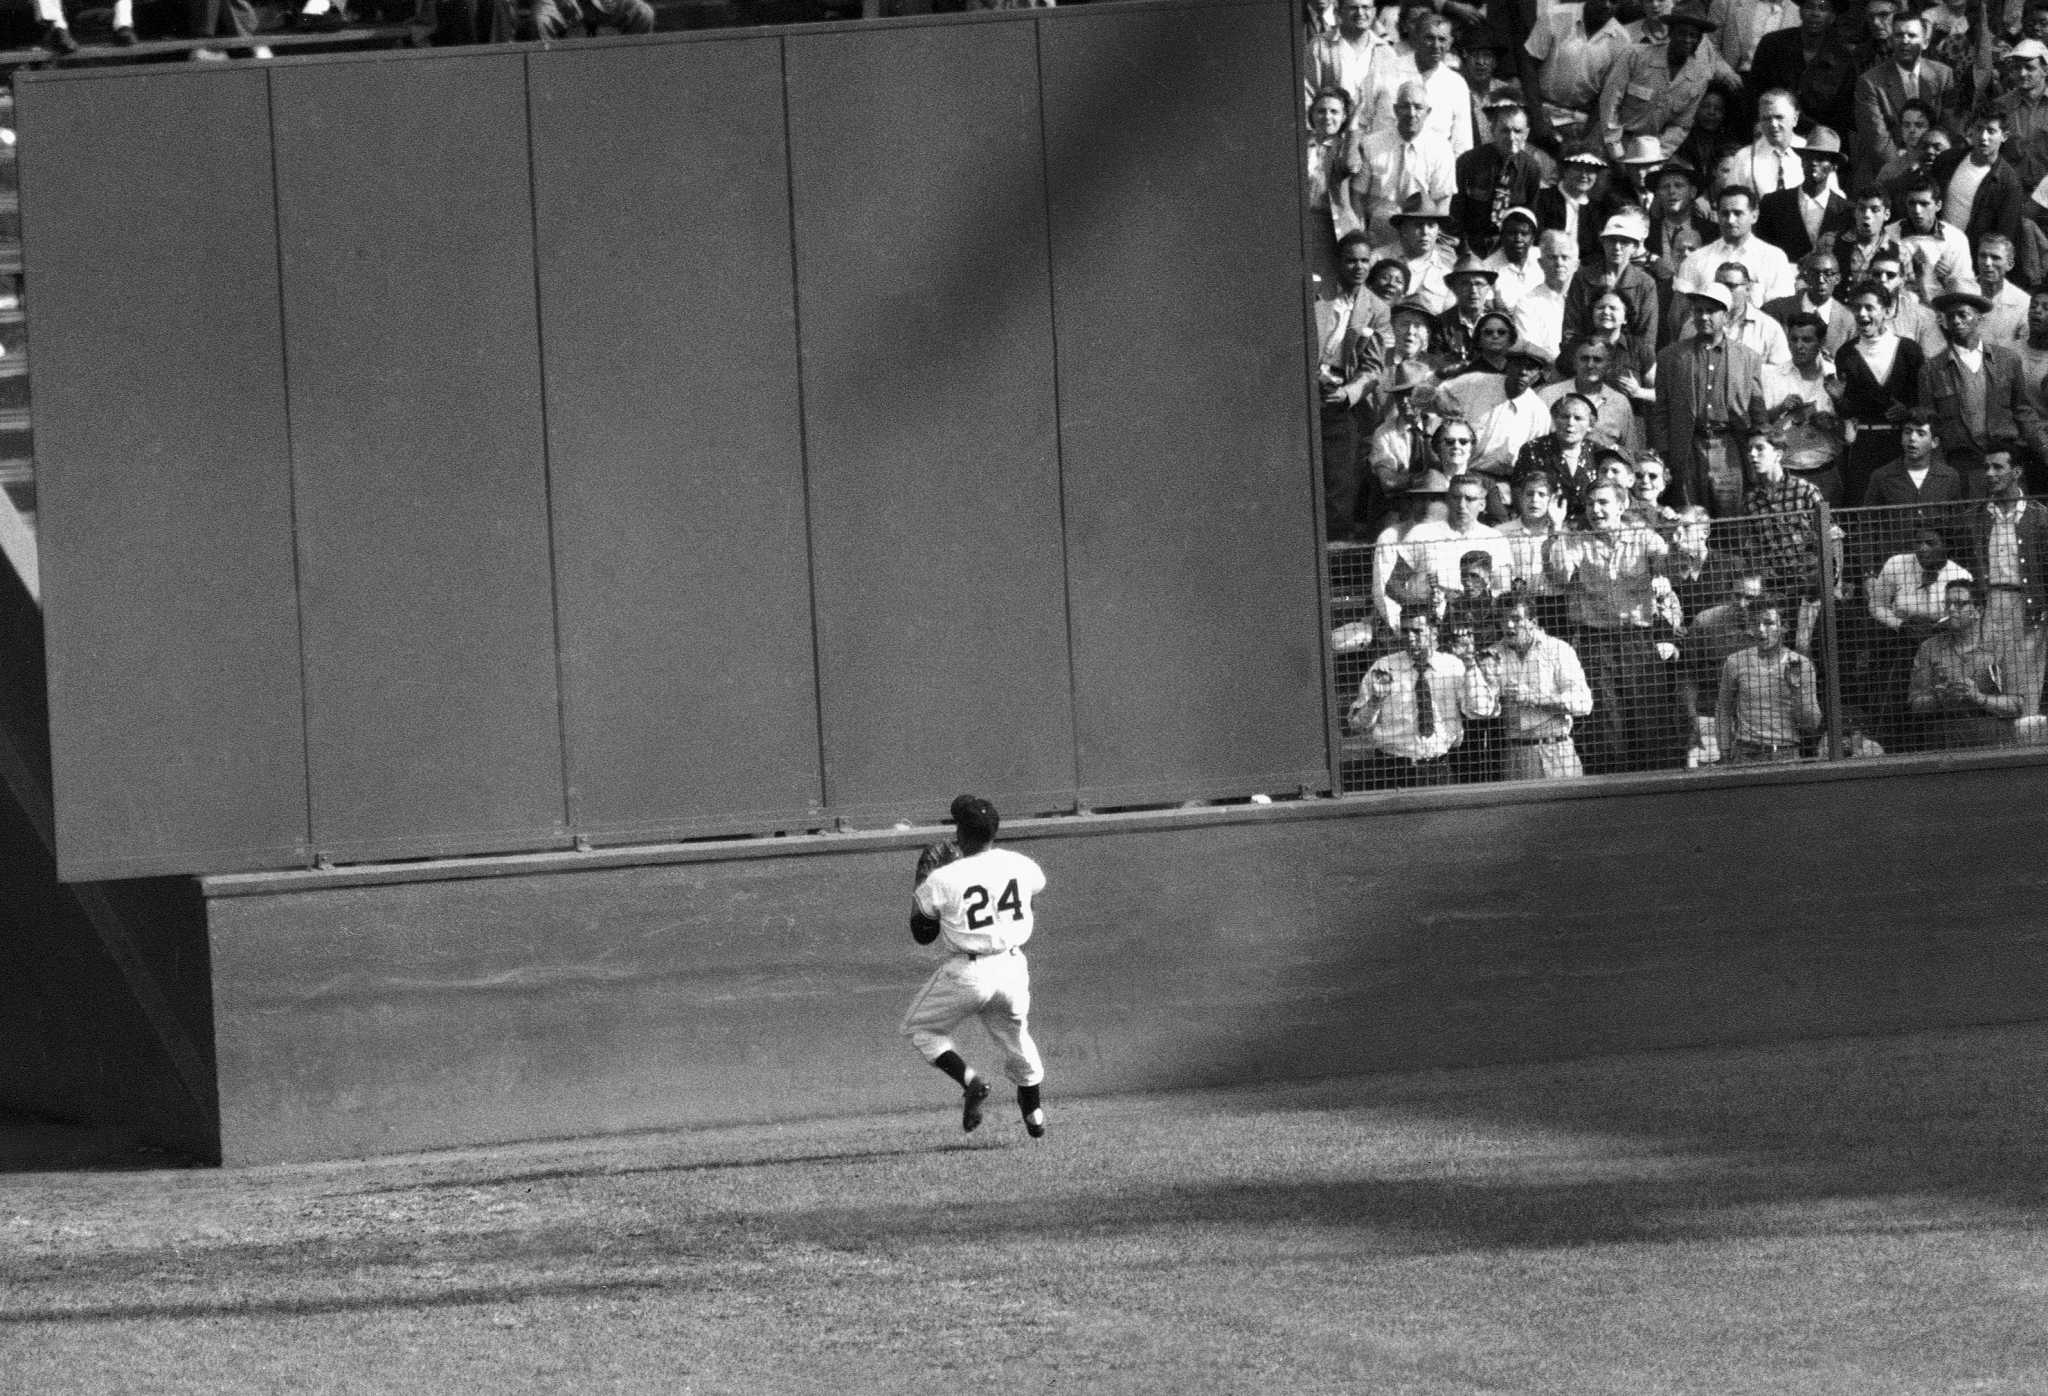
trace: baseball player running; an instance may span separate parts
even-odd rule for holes
[[[1005,1073],[1017,1088],[1017,1102],[1030,1137],[1045,1135],[1045,1116],[1039,1100],[1044,1064],[1026,1023],[1030,1005],[1029,970],[1022,949],[1034,930],[1033,898],[1045,885],[1044,873],[1030,857],[994,845],[1000,815],[989,801],[963,793],[951,805],[959,857],[941,862],[950,849],[938,844],[921,856],[910,931],[918,944],[939,943],[947,958],[931,975],[907,1011],[901,1030],[931,1064],[959,1083],[963,1091],[962,1128],[970,1133],[979,1127],[990,1086],[957,1053],[951,1034],[968,1017],[978,1017],[1005,1054]]]

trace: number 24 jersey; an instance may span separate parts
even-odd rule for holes
[[[1020,947],[1031,937],[1034,924],[1032,901],[1045,885],[1044,872],[1031,858],[999,846],[958,860],[934,870],[914,891],[917,909],[941,921],[941,940],[953,951],[984,954]]]

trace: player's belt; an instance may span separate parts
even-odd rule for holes
[[[1016,954],[1017,950],[1014,946],[1006,949],[990,952],[972,952],[962,951],[958,952],[971,961],[977,960],[981,958],[990,958]]]

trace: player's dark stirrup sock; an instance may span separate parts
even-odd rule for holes
[[[1040,1108],[1040,1085],[1019,1086],[1017,1090],[1017,1100],[1021,1115],[1027,1117]]]
[[[963,1058],[956,1051],[948,1050],[932,1060],[932,1065],[953,1079],[964,1088],[968,1083],[971,1072]]]

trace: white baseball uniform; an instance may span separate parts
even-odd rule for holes
[[[954,1048],[951,1034],[965,1018],[978,1017],[1005,1054],[1005,1073],[1016,1086],[1033,1086],[1044,1078],[1043,1061],[1026,1025],[1031,1001],[1028,967],[1022,948],[1034,930],[1033,897],[1045,887],[1045,874],[1031,858],[1004,848],[992,847],[935,869],[914,891],[915,907],[940,921],[940,935],[934,945],[946,956],[911,1004],[900,1029],[930,1062]]]

